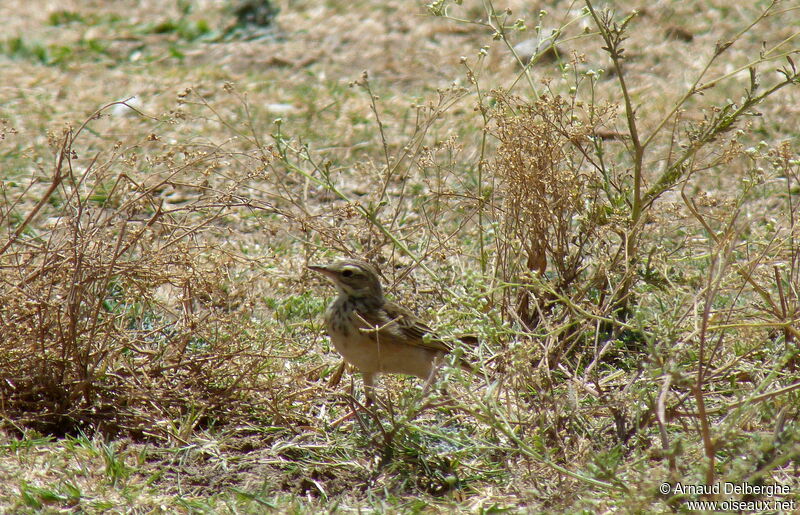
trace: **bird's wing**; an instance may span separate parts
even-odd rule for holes
[[[366,311],[356,311],[355,316],[360,319],[363,333],[377,341],[387,341],[395,343],[421,347],[435,351],[448,352],[452,350],[447,343],[437,339],[432,329],[409,311],[393,302],[385,302],[382,307],[376,310]],[[427,339],[423,336],[427,334],[431,335]]]

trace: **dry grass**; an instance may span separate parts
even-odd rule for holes
[[[656,2],[623,23],[636,4],[619,3],[613,16],[579,2],[536,7],[514,0],[507,5],[480,3],[282,3],[277,30],[248,39],[226,35],[232,11],[219,3],[152,5],[4,2],[0,12],[9,21],[0,52],[7,86],[0,90],[0,160],[3,164],[0,257],[0,511],[188,511],[226,512],[354,510],[421,511],[524,509],[535,511],[678,511],[702,496],[659,493],[661,483],[787,485],[789,495],[721,496],[717,500],[798,500],[797,462],[798,328],[798,81],[795,67],[800,7],[789,1],[762,7]],[[340,255],[361,255],[379,265],[390,290],[448,335],[476,332],[482,340],[470,357],[482,371],[470,377],[447,367],[441,376],[451,395],[422,394],[413,378],[383,377],[384,403],[364,409],[351,377],[328,386],[340,360],[323,336],[320,317],[330,290],[302,265]],[[528,59],[515,44],[558,29],[556,50]],[[354,409],[353,420],[334,423]]]

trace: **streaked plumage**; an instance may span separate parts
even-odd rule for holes
[[[425,338],[426,334],[433,335],[433,330],[409,311],[395,303],[385,300],[377,272],[368,262],[349,259],[335,262],[329,265],[317,265],[308,267],[325,275],[337,288],[339,294],[328,307],[325,316],[326,323],[333,345],[346,361],[355,367],[363,374],[367,396],[371,400],[375,376],[379,373],[393,373],[413,375],[428,380],[432,378],[436,367],[444,355],[452,350],[447,343],[432,336]]]

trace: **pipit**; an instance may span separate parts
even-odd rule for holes
[[[431,328],[405,308],[385,299],[377,272],[369,263],[359,260],[349,259],[335,262],[329,265],[312,265],[307,268],[324,274],[336,287],[339,294],[328,307],[325,316],[326,325],[333,345],[346,361],[362,373],[368,402],[373,402],[375,377],[380,373],[388,373],[412,375],[427,381],[426,386],[432,382],[437,368],[444,356],[452,350],[450,344],[435,337]],[[467,363],[459,363],[464,369],[471,370]]]

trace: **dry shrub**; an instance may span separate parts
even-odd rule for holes
[[[12,201],[7,196],[0,218],[8,233],[0,247],[0,332],[0,412],[16,422],[54,434],[96,429],[113,434],[119,432],[140,436],[171,437],[187,429],[227,417],[256,401],[247,391],[262,386],[259,372],[269,365],[263,344],[254,340],[251,300],[228,281],[227,274],[238,262],[208,235],[224,227],[226,215],[246,203],[238,193],[252,176],[220,170],[225,164],[226,153],[214,148],[162,143],[154,133],[132,146],[119,143],[88,158],[78,157],[88,145],[87,125],[102,116],[102,110],[76,130],[68,128],[50,138],[56,162],[49,177],[33,179],[29,187]],[[175,429],[173,420],[185,420],[187,427]]]
[[[500,143],[492,172],[500,179],[503,199],[501,220],[502,230],[498,248],[498,268],[504,280],[523,284],[514,302],[514,314],[523,325],[530,329],[536,326],[543,313],[550,313],[558,295],[569,295],[574,286],[586,287],[586,282],[596,279],[587,267],[596,273],[603,269],[596,258],[607,243],[608,230],[600,234],[602,226],[609,222],[603,171],[593,154],[598,133],[614,114],[612,106],[594,106],[590,109],[571,98],[545,94],[532,103],[500,92],[495,92],[497,106],[494,111],[495,135]],[[537,286],[548,271],[548,281],[553,291],[548,292]]]

